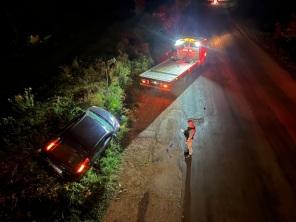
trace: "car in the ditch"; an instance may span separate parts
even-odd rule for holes
[[[118,120],[109,112],[102,108],[92,106],[76,118],[55,138],[47,143],[44,147],[39,150],[47,165],[59,175],[66,178],[78,179],[87,172],[91,166],[100,156],[104,152],[111,140],[116,134],[120,127]]]

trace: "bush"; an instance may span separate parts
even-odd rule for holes
[[[32,92],[32,88],[25,88],[24,93],[23,95],[20,94],[15,96],[14,99],[8,99],[8,100],[11,104],[14,111],[18,113],[20,112],[24,112],[34,107],[34,96]]]
[[[131,64],[132,67],[131,76],[135,77],[139,74],[149,69],[153,64],[153,60],[150,58],[152,57],[142,56],[137,59],[132,61]]]

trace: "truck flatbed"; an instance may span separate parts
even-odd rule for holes
[[[165,82],[170,82],[177,78],[196,64],[197,63],[191,62],[193,63],[188,63],[181,60],[177,61],[171,60],[169,59],[155,66],[141,74],[141,77],[160,81]]]

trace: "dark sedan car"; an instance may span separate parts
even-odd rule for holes
[[[112,114],[101,108],[93,106],[89,108],[80,116],[70,123],[60,135],[55,139],[49,142],[46,146],[41,149],[41,153],[51,168],[53,168],[55,172],[62,176],[80,178],[90,167],[94,160],[98,158],[106,148],[109,143],[118,130],[120,126],[118,121]]]

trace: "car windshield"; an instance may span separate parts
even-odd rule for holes
[[[108,132],[113,131],[114,129],[112,125],[103,118],[91,111],[87,111],[87,115],[91,117],[93,119],[100,123],[101,126]]]

